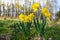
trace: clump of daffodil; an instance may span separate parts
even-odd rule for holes
[[[22,12],[19,16],[20,21],[28,22],[32,20],[33,20],[34,16],[34,15],[35,14],[31,13],[28,15],[24,15]]]
[[[19,16],[20,21],[23,21],[25,16],[24,15],[22,12]]]
[[[30,20],[32,20],[34,17],[34,15],[35,14],[31,13],[28,15]]]
[[[51,15],[48,10],[47,8],[42,8],[42,12],[41,10],[42,14],[47,18],[50,18],[51,16]]]
[[[25,22],[29,22],[30,21],[29,16],[25,16],[24,20]]]
[[[37,2],[33,4],[32,3],[32,8],[35,13],[37,11],[39,7],[39,3]]]
[[[25,16],[25,20],[23,21],[28,22],[32,20],[33,20],[34,16],[34,14],[32,13],[28,14],[30,15]]]

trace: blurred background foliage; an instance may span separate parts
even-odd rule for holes
[[[59,10],[56,14],[56,16],[57,18],[55,19],[60,19],[60,12]]]

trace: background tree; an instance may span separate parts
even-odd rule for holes
[[[56,18],[59,19],[60,19],[60,12],[59,10],[56,14]]]

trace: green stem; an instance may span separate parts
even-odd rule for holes
[[[19,23],[21,24],[22,30],[25,36],[27,36],[26,28],[25,27],[24,22]]]
[[[42,21],[41,29],[40,36],[42,37],[44,34],[44,30],[46,23],[46,18],[44,17]]]
[[[38,31],[37,23],[35,19],[34,20],[34,24],[37,31]]]

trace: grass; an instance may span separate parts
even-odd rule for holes
[[[0,17],[0,20],[20,20],[18,18],[14,18],[6,17]]]
[[[15,38],[13,37],[14,35],[13,36],[14,32],[14,28],[13,27],[14,23],[18,23],[20,21],[16,18],[12,18],[14,19],[8,18],[4,20],[4,18],[0,18],[0,35],[6,35],[8,33],[9,34],[11,39]],[[60,40],[60,22],[55,21],[57,22],[53,21],[51,21],[47,27],[46,27],[44,36],[46,40],[51,37],[52,39],[53,40]],[[23,34],[21,32],[17,32],[16,35],[16,39],[21,40],[23,39]],[[34,31],[34,29],[32,33],[33,35],[31,36],[35,35]],[[50,24],[51,26],[49,26]],[[54,25],[52,25],[52,24],[53,24]]]

